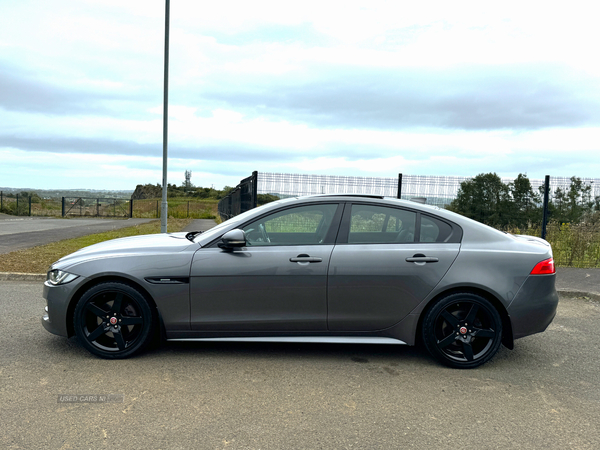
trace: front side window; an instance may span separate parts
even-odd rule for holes
[[[348,242],[364,244],[373,243],[401,243],[414,242],[416,218],[417,216],[415,212],[394,208],[372,205],[366,205],[352,204]]]
[[[286,209],[269,215],[251,223],[242,228],[246,235],[247,246],[284,245],[314,245],[324,243],[338,206],[337,204],[319,204]]]

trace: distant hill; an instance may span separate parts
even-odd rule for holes
[[[0,190],[5,194],[20,194],[24,192],[32,193],[36,193],[39,197],[44,198],[78,197],[103,198],[130,198],[134,190],[102,190],[84,189],[62,190],[52,190],[23,188],[18,188],[0,187]]]

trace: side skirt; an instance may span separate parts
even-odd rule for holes
[[[341,344],[379,344],[408,345],[404,342],[397,339],[382,337],[349,337],[339,336],[335,337],[321,336],[296,336],[292,337],[226,337],[204,338],[180,338],[166,339],[171,342],[199,342],[203,341],[226,342],[269,342],[292,343],[318,343]]]

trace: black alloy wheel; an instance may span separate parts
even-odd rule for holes
[[[468,293],[457,293],[443,298],[433,305],[427,312],[424,318],[422,329],[424,343],[430,353],[442,363],[455,368],[475,368],[490,360],[497,352],[500,346],[502,338],[502,320],[496,308],[487,300],[479,295]]]
[[[106,282],[94,286],[85,292],[77,304],[74,314],[74,331],[84,347],[97,356],[108,359],[117,359],[126,358],[140,351],[148,345],[152,338],[156,315],[146,299],[138,290],[129,285],[117,282]]]

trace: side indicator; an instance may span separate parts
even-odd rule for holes
[[[555,273],[555,266],[553,258],[549,258],[536,264],[536,265],[531,272],[530,275],[546,275]]]
[[[169,278],[157,277],[148,277],[144,279],[151,284],[188,284],[189,282],[189,277],[173,277]]]

